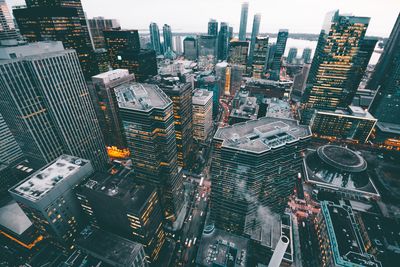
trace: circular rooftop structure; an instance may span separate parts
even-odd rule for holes
[[[356,173],[366,170],[367,164],[365,160],[359,155],[355,152],[347,148],[339,146],[331,145],[325,145],[317,149],[317,153],[320,159],[327,164],[335,168],[343,171]]]

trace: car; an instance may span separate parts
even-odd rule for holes
[[[188,244],[187,247],[190,248],[192,243],[192,240],[190,239]]]
[[[201,211],[200,216],[203,216],[203,211]]]
[[[193,243],[194,246],[196,243],[197,238],[195,236]]]
[[[205,197],[205,193],[203,193],[202,196],[203,199]]]
[[[185,246],[189,245],[188,244],[189,239],[187,237],[185,241]]]
[[[188,221],[191,221],[192,219],[192,215],[190,215]]]

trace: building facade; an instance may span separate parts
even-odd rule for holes
[[[228,62],[231,64],[241,66],[245,71],[246,69],[248,57],[248,53],[249,43],[246,41],[241,41],[231,40],[229,44]]]
[[[90,32],[94,47],[96,49],[106,48],[105,43],[103,32],[103,31],[108,30],[110,30],[120,28],[120,24],[118,20],[114,19],[107,19],[103,17],[95,17],[91,19],[88,19],[88,23]]]
[[[189,60],[196,60],[197,58],[197,41],[196,37],[190,36],[186,36],[183,42],[184,53],[184,57]]]
[[[254,52],[256,43],[256,40],[259,33],[260,24],[261,20],[261,14],[255,14],[254,17],[253,21],[253,25],[251,37],[249,52],[248,64],[250,67],[253,63]]]
[[[213,92],[209,91],[205,89],[198,89],[194,91],[192,100],[193,102],[193,138],[199,142],[204,143],[207,139],[212,130],[213,126],[212,114],[213,112]]]
[[[277,43],[276,41],[274,52],[273,50],[273,55],[271,59],[272,60],[271,64],[271,68],[269,72],[269,79],[276,80],[280,80],[280,73],[282,61],[282,58],[284,54],[288,37],[289,34],[287,29],[282,29],[278,31]]]
[[[260,37],[256,37],[253,56],[252,65],[252,77],[258,79],[264,78],[265,74],[267,58],[269,49],[269,43],[268,45],[269,38],[267,37],[264,38]]]
[[[217,36],[218,34],[218,22],[214,19],[210,19],[208,23],[208,35]]]
[[[225,22],[221,22],[220,29],[218,37],[218,60],[226,60],[228,56],[229,38],[228,33],[229,35],[229,27],[227,23]]]
[[[173,50],[172,43],[172,33],[170,25],[164,24],[163,29],[163,45],[164,53],[168,52],[168,50]]]
[[[149,27],[150,31],[150,37],[151,43],[153,50],[155,50],[157,54],[158,55],[162,54],[159,28],[157,24],[152,22]]]
[[[243,2],[241,8],[240,26],[239,33],[239,40],[242,41],[246,41],[247,26],[248,14],[249,3],[247,2]]]

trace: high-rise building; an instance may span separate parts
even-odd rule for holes
[[[254,52],[256,40],[259,33],[260,24],[261,18],[261,14],[255,14],[254,16],[253,23],[251,39],[250,44],[249,53],[248,64],[250,67],[253,63]]]
[[[172,42],[172,34],[171,27],[169,25],[165,24],[163,26],[163,43],[164,53],[165,53],[169,50],[173,51]]]
[[[211,218],[214,222],[216,227],[237,234],[242,234],[252,230],[263,219],[262,214],[266,207],[276,212],[283,212],[287,205],[288,197],[293,191],[298,174],[301,170],[303,161],[301,154],[311,136],[311,132],[308,126],[299,125],[297,120],[264,117],[257,120],[253,120],[218,129],[214,136],[211,172],[213,179],[213,185],[211,191]]]
[[[115,95],[114,88],[122,84],[126,84],[135,80],[134,75],[130,74],[128,70],[116,69],[92,77],[92,81],[95,93],[95,103],[99,106],[97,115],[102,132],[107,146],[116,146],[120,148],[126,147],[121,127],[122,127],[119,121],[118,110],[118,104]]]
[[[238,123],[257,119],[258,117],[259,107],[256,97],[250,97],[250,92],[246,90],[242,89],[243,90],[237,91],[232,101],[232,110],[229,116],[229,124],[232,125]]]
[[[48,1],[26,0],[27,8],[22,8],[14,9],[13,14],[17,22],[21,34],[28,42],[49,41],[61,41],[66,49],[75,49],[79,59],[85,78],[90,79],[91,76],[96,75],[96,66],[94,63],[93,48],[83,9],[80,0],[70,0]]]
[[[218,34],[218,22],[214,19],[210,19],[208,23],[208,35],[217,36]]]
[[[217,37],[215,36],[205,35],[201,35],[197,37],[198,43],[198,57],[211,57],[216,58],[217,54]]]
[[[311,63],[311,59],[312,49],[310,48],[305,48],[303,49],[302,58],[305,64],[309,64]]]
[[[103,48],[99,49],[95,49],[94,52],[94,60],[96,67],[97,71],[95,72],[100,73],[101,73],[109,71],[111,67],[110,64],[109,55],[107,50]]]
[[[158,25],[156,23],[152,22],[149,27],[150,31],[150,37],[152,48],[156,51],[157,55],[160,55],[161,53],[161,45],[159,29]]]
[[[110,30],[120,28],[120,24],[118,20],[114,19],[107,19],[103,17],[95,17],[91,19],[88,19],[89,31],[90,29],[91,36],[94,46],[95,49],[106,48],[104,38],[103,31],[108,30]]]
[[[226,60],[228,56],[229,38],[229,27],[227,23],[225,22],[221,22],[220,29],[218,37],[218,59],[221,60]]]
[[[1,114],[0,115],[0,164],[10,164],[15,162],[22,158],[23,156],[21,149],[17,143],[9,128],[3,118]]]
[[[360,47],[365,35],[369,22],[370,18],[342,15],[337,10],[327,14],[323,28],[321,31],[305,89],[302,100],[303,104],[303,109],[301,118],[304,123],[308,123],[315,109],[329,110],[333,111],[339,108],[346,108],[351,103],[359,84],[360,80],[354,81],[360,77],[354,74],[356,70],[360,67],[357,56],[359,55]]]
[[[264,73],[265,73],[268,54],[269,48],[269,43],[268,45],[269,38],[267,37],[256,37],[252,64],[252,77],[258,79],[264,78]]]
[[[183,53],[182,46],[182,40],[181,36],[177,35],[173,37],[174,45],[174,50],[176,54],[181,55]]]
[[[301,98],[304,92],[306,85],[306,83],[310,69],[310,64],[304,64],[302,69],[300,73],[296,74],[294,77],[291,95],[291,99],[297,98],[296,99],[297,101],[301,100]]]
[[[0,45],[7,45],[11,43],[15,43],[16,41],[19,37],[17,33],[15,25],[12,17],[9,11],[8,4],[7,6],[6,0],[0,0]]]
[[[183,82],[172,80],[164,80],[157,84],[164,92],[173,102],[173,106],[175,129],[178,163],[180,167],[187,168],[190,158],[190,153],[192,148],[193,140],[193,127],[192,94],[193,88],[190,82],[181,83]]]
[[[292,64],[296,58],[297,56],[298,49],[293,47],[291,49],[290,47],[288,54],[286,62],[289,64]]]
[[[190,36],[186,36],[183,42],[184,53],[184,57],[189,60],[196,60],[197,58],[197,41],[196,37]]]
[[[212,116],[213,108],[213,92],[203,89],[198,89],[194,91],[192,100],[193,102],[193,136],[197,141],[202,143],[206,142],[206,141],[210,134],[212,130],[213,124]]]
[[[367,86],[368,89],[373,89],[378,91],[370,107],[370,112],[377,118],[379,122],[390,124],[400,124],[400,99],[400,13],[384,48],[384,50],[377,64],[374,72]]]
[[[288,37],[288,30],[284,29],[280,29],[278,35],[277,40],[274,51],[271,64],[270,75],[269,79],[274,80],[279,80],[280,78],[280,73],[282,61],[282,58],[284,54]]]
[[[163,214],[158,194],[156,188],[150,185],[136,184],[134,175],[130,173],[124,174],[121,173],[113,175],[97,172],[76,190],[76,194],[86,218],[90,224],[101,229],[140,243],[144,245],[144,248],[150,262],[154,262],[158,257],[161,249],[165,241],[165,235],[163,227]]]
[[[240,28],[239,33],[239,40],[242,41],[246,41],[247,26],[248,12],[249,3],[247,2],[243,2],[241,8]]]
[[[228,28],[228,41],[230,42],[233,37],[233,28],[234,27],[230,26]]]
[[[131,151],[132,162],[135,170],[135,175],[137,180],[153,185],[157,187],[164,211],[165,218],[170,221],[175,221],[177,216],[181,209],[183,204],[183,176],[178,170],[178,166],[173,106],[171,99],[156,85],[133,83],[122,85],[114,89],[118,101],[120,118],[122,123],[127,146]]]
[[[268,70],[269,72],[272,66],[272,63],[274,58],[274,54],[276,49],[276,43],[271,43],[273,44],[269,44],[268,52],[268,56],[266,64],[267,71]],[[269,73],[268,74],[270,77]]]
[[[111,64],[113,68],[117,68],[118,62],[122,60],[119,57],[122,52],[127,51],[134,51],[136,52],[140,51],[140,42],[139,37],[138,30],[104,30],[104,35],[106,47],[109,53]]]
[[[229,42],[229,47],[228,62],[234,65],[237,65],[242,66],[243,70],[247,69],[246,68],[248,55],[248,48],[249,44],[248,41],[241,41],[233,40]]]
[[[59,242],[70,244],[74,239],[79,231],[83,226],[80,206],[73,190],[80,182],[88,177],[94,172],[90,161],[69,155],[63,155],[42,168],[11,188],[9,192],[38,230],[46,237],[57,239]]]
[[[82,73],[77,56],[74,50],[64,50],[61,42],[39,42],[24,45],[0,48],[0,78],[1,82],[0,99],[0,111],[24,154],[36,169],[65,153],[91,160],[95,169],[104,169],[108,160],[103,139],[85,80]]]

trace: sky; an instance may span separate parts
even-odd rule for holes
[[[234,32],[239,32],[240,14],[242,0],[82,0],[83,7],[88,17],[101,16],[108,18],[117,18],[120,22],[123,29],[148,29],[150,22],[156,22],[161,28],[164,23],[171,25],[173,31],[180,32],[207,32],[207,21],[211,18],[227,22],[234,27]],[[266,32],[270,33],[277,32],[280,28],[287,29],[291,32],[298,33],[319,33],[325,14],[331,10],[339,9],[340,13],[371,17],[370,24],[366,35],[388,37],[398,15],[400,11],[400,0],[249,0],[249,13],[247,27],[247,32],[251,32],[252,22],[255,13],[260,13],[262,17],[260,28],[261,33]],[[10,6],[24,4],[24,0],[6,0]]]

